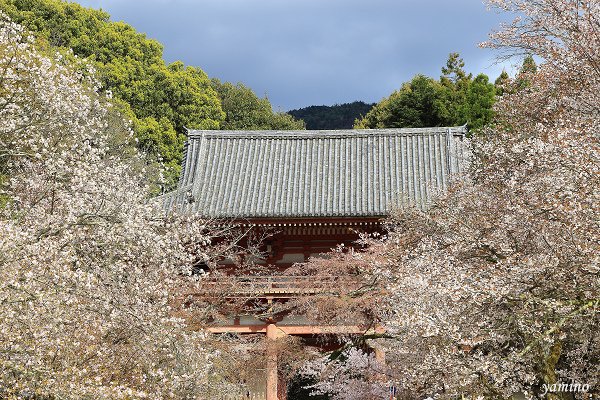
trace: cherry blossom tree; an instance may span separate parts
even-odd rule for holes
[[[526,77],[528,84],[508,88],[496,107],[497,119],[472,141],[473,157],[470,173],[456,181],[447,193],[432,203],[428,212],[399,208],[389,221],[389,233],[383,238],[372,239],[368,251],[354,255],[359,265],[373,265],[363,273],[374,278],[388,297],[380,308],[378,319],[385,325],[388,337],[374,340],[386,350],[387,378],[407,398],[474,396],[508,397],[519,392],[531,397],[565,398],[569,393],[547,390],[560,384],[579,383],[575,398],[583,398],[582,388],[597,395],[600,389],[600,229],[600,85],[600,5],[599,1],[551,0],[493,0],[489,5],[521,15],[513,23],[492,34],[487,45],[512,54],[532,54],[541,60],[538,70]],[[323,362],[324,383],[329,376],[348,376],[345,364]],[[337,380],[336,388],[328,387],[334,398],[346,398],[339,394],[357,387],[353,379]],[[352,398],[371,398],[375,393],[369,388]]]
[[[368,398],[384,399],[388,397],[388,388],[389,382],[385,373],[386,367],[379,362],[374,356],[354,347],[350,347],[341,352],[337,358],[331,360],[327,357],[311,360],[305,363],[299,372],[303,376],[320,378],[317,382],[309,387],[314,395],[325,395],[342,400],[358,400]]]
[[[110,99],[97,93],[98,86],[92,71],[84,74],[76,72],[59,56],[40,51],[22,28],[0,15],[0,172],[7,178],[3,184],[0,212],[0,397],[11,399],[54,398],[58,399],[211,398],[211,390],[218,390],[221,381],[213,363],[219,356],[204,333],[187,329],[185,321],[176,317],[178,288],[195,285],[190,276],[192,263],[198,260],[211,261],[220,249],[211,246],[212,232],[205,222],[190,218],[165,216],[158,203],[150,201],[144,161],[131,144],[131,132],[121,129],[125,125],[111,109]]]

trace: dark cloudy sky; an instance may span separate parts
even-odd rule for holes
[[[122,20],[164,44],[165,61],[181,60],[187,64],[201,67],[210,76],[233,82],[241,82],[249,86],[260,96],[267,95],[276,109],[283,111],[310,105],[328,105],[358,100],[377,102],[419,72],[437,78],[449,52],[459,51],[465,60],[467,71],[487,73],[493,81],[504,67],[494,63],[494,52],[478,48],[478,43],[487,39],[487,34],[508,17],[487,10],[481,0],[76,0],[81,4],[109,12],[116,21]]]

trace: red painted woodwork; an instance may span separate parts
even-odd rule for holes
[[[371,218],[315,218],[293,219],[269,219],[241,220],[236,222],[242,226],[253,228],[255,237],[267,236],[260,248],[261,252],[266,255],[265,259],[255,262],[261,265],[270,265],[280,272],[298,262],[307,261],[309,257],[326,253],[341,244],[348,248],[355,247],[360,233],[382,232],[381,218],[377,217]],[[226,260],[221,265],[227,265]]]

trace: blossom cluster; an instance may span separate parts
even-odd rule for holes
[[[99,93],[99,86],[91,73],[79,73],[65,63],[61,55],[39,50],[23,28],[0,14],[0,174],[6,177],[0,199],[0,398],[126,399],[139,398],[210,398],[207,381],[217,388],[219,379],[211,376],[215,356],[207,336],[202,332],[188,330],[185,321],[175,317],[176,295],[174,289],[193,282],[185,281],[193,261],[214,257],[210,231],[204,223],[193,218],[161,218],[165,213],[149,199],[144,160],[131,145],[132,137],[122,121],[116,123],[109,99]]]

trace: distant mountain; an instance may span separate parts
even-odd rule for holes
[[[338,104],[331,106],[312,106],[288,111],[294,118],[304,120],[306,124],[306,129],[311,130],[346,129],[352,129],[355,119],[360,118],[368,113],[375,104],[367,104],[361,101],[356,101],[351,103]]]

